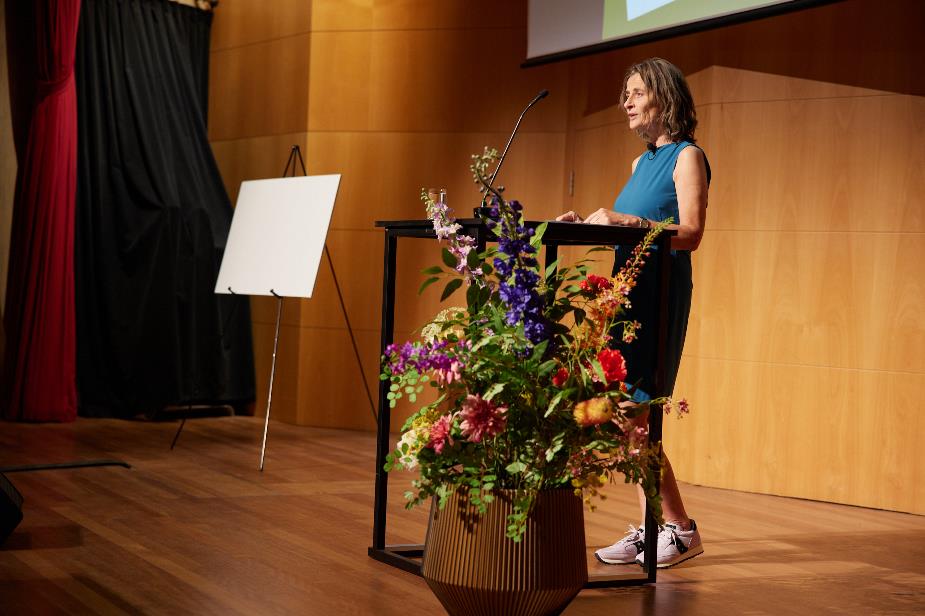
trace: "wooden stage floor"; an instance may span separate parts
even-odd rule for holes
[[[0,466],[104,458],[123,458],[133,468],[107,467],[8,474],[25,498],[24,521],[0,549],[0,612],[4,614],[320,614],[431,615],[442,611],[422,579],[370,559],[374,464],[374,434],[271,424],[265,472],[257,472],[261,422],[253,417],[189,420],[175,450],[168,450],[177,424],[83,419],[69,425],[25,425],[0,422]],[[676,568],[660,572],[656,586],[584,590],[567,609],[565,615],[882,614],[925,614],[925,517],[844,506],[682,485],[688,508],[703,532],[706,553]],[[609,497],[595,513],[585,515],[588,545],[608,544],[635,520],[633,491],[622,485],[608,488]],[[390,483],[388,543],[421,543],[424,537],[426,510],[405,511],[402,498],[409,476],[395,474]],[[607,569],[632,571],[633,565]]]

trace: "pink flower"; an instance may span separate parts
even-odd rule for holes
[[[466,399],[459,414],[462,420],[460,426],[465,437],[471,442],[480,442],[483,438],[495,436],[505,430],[507,418],[505,414],[508,410],[506,406],[496,405],[489,401],[485,400],[479,395],[469,395]]]
[[[461,379],[461,371],[462,365],[458,360],[453,360],[448,368],[444,369],[437,369],[436,374],[437,380],[440,385],[447,385],[452,383]]]
[[[430,428],[429,439],[426,446],[433,449],[436,453],[440,454],[447,443],[453,446],[453,440],[451,436],[451,432],[453,419],[453,415],[444,415],[433,424]]]
[[[666,414],[670,414],[673,407],[677,412],[679,419],[690,412],[689,404],[686,399],[683,398],[677,401],[670,399],[666,402],[663,408]]]
[[[633,342],[636,338],[636,334],[637,330],[642,326],[638,321],[632,321],[624,324],[624,330],[623,334],[622,339],[624,343],[629,343]]]

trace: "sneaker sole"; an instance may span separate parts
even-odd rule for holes
[[[600,562],[606,565],[622,565],[633,564],[637,561],[633,560],[629,561],[624,561],[612,560],[603,558],[595,552],[594,557]]]
[[[674,561],[656,564],[658,569],[663,569],[672,567],[691,559],[703,553],[704,551],[702,545],[690,549]],[[644,563],[637,560],[636,564],[644,567]]]

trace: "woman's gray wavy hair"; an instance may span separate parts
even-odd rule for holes
[[[653,57],[642,61],[631,66],[624,75],[621,97],[621,105],[626,101],[626,83],[633,74],[639,74],[650,95],[658,108],[658,119],[665,128],[672,142],[685,140],[695,143],[694,133],[697,125],[696,112],[691,92],[683,74],[675,65],[661,58]]]

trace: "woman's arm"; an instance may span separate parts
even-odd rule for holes
[[[686,147],[679,155],[674,173],[674,178],[679,210],[679,224],[669,226],[670,229],[675,229],[679,232],[672,240],[672,249],[693,251],[698,248],[704,232],[708,197],[708,187],[706,165],[703,153],[698,147]]]

